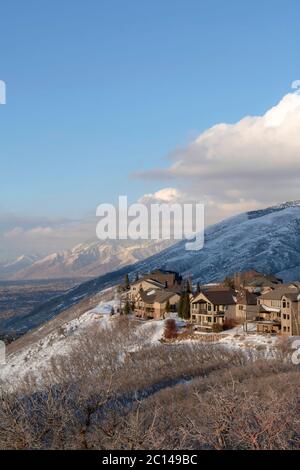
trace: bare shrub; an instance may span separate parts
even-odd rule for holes
[[[164,334],[165,339],[173,339],[177,337],[177,330],[176,323],[174,319],[168,319],[165,321],[165,325]]]
[[[75,344],[70,356],[54,357],[37,382],[35,376],[28,375],[16,394],[0,392],[0,449],[234,449],[289,449],[300,448],[300,422],[299,418],[300,390],[299,370],[288,361],[262,359],[254,350],[252,356],[228,350],[219,345],[187,342],[153,343],[149,342],[145,331],[152,335],[155,324],[150,324],[141,334],[141,324],[122,316],[114,317],[107,328],[94,326],[86,329]]]

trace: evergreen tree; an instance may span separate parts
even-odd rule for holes
[[[187,279],[185,282],[184,290],[189,293],[193,292],[192,291],[191,287],[190,280]]]
[[[130,289],[130,283],[128,274],[125,275],[124,283],[125,289],[128,290]]]
[[[115,311],[113,306],[112,305],[110,314],[113,315],[115,314]]]
[[[197,294],[199,294],[201,290],[200,284],[198,281],[197,284],[196,290]]]
[[[178,313],[179,317],[183,318],[183,307],[184,297],[184,293],[181,293],[178,305]]]
[[[190,319],[190,301],[189,294],[190,293],[186,292],[183,294],[182,311],[182,318],[187,320]]]
[[[131,310],[130,305],[128,300],[127,300],[124,307],[124,314],[127,315],[131,313]]]

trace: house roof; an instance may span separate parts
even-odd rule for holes
[[[138,285],[142,283],[142,282],[146,282],[152,285],[157,288],[163,289],[165,286],[165,284],[155,280],[148,277],[145,277],[138,280],[131,284],[131,286]]]
[[[282,296],[290,294],[299,294],[300,290],[299,289],[296,285],[292,286],[291,284],[285,284],[287,285],[282,285],[278,288],[275,289],[260,296],[260,300],[281,300]]]
[[[139,293],[142,300],[147,303],[151,304],[155,302],[162,303],[166,302],[169,299],[175,295],[176,295],[176,292],[171,291],[167,290],[157,290],[155,291],[150,289],[150,290],[145,291],[141,289]]]
[[[295,293],[288,293],[283,295],[293,302],[299,301],[298,300],[299,296],[299,292]]]
[[[235,292],[231,289],[226,288],[228,289],[216,290],[214,291],[210,289],[209,290],[205,290],[201,292],[211,303],[215,305],[232,305],[236,303],[234,296]],[[196,297],[194,303],[201,302],[197,300],[197,295]]]

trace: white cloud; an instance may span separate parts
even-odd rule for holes
[[[235,124],[218,124],[205,131],[186,147],[175,151],[172,155],[173,163],[166,169],[156,169],[137,174],[142,178],[165,179],[175,179],[182,188],[196,199],[205,200],[209,206],[215,207],[216,213],[223,210],[225,215],[266,205],[281,201],[299,198],[300,172],[300,97],[297,93],[286,95],[277,105],[268,111],[262,116],[247,116]]]
[[[158,203],[170,203],[182,202],[186,197],[186,195],[182,192],[177,189],[172,187],[167,187],[169,188],[164,188],[155,192],[155,193],[146,194],[139,198],[138,202],[141,203],[145,204]]]

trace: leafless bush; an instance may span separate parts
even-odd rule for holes
[[[230,449],[288,449],[299,448],[300,430],[299,410],[300,398],[300,379],[298,369],[287,361],[261,359],[255,351],[252,358],[211,344],[193,343],[150,344],[141,332],[140,324],[125,317],[115,318],[111,327],[86,329],[85,334],[79,338],[70,357],[53,358],[48,369],[42,373],[38,384],[34,376],[28,376],[16,394],[9,394],[2,391],[0,403],[0,448],[5,449]]]
[[[177,337],[177,330],[176,323],[174,319],[168,319],[165,321],[165,325],[164,334],[165,339],[173,339]]]

